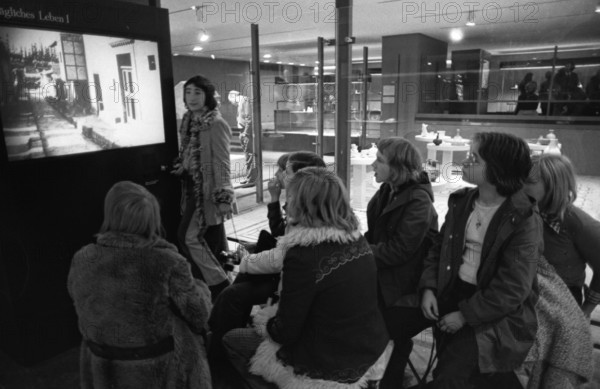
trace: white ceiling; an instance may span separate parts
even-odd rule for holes
[[[352,34],[356,39],[352,55],[355,60],[362,59],[363,46],[369,47],[369,59],[381,59],[381,36],[420,33],[449,43],[449,51],[477,48],[484,48],[493,54],[536,53],[553,50],[554,45],[558,45],[560,51],[580,49],[600,49],[600,13],[594,12],[600,0],[541,0],[447,1],[353,0]],[[279,2],[268,0],[259,1],[205,2],[194,0],[161,0],[161,6],[170,12],[172,53],[239,60],[251,60],[250,23],[257,23],[259,28],[260,55],[272,54],[271,62],[282,61],[286,63],[313,65],[317,57],[317,37],[335,38],[335,0],[299,0]],[[457,43],[451,42],[449,34],[456,27],[463,31],[464,39]],[[325,48],[325,65],[334,64],[334,46]],[[202,43],[198,42],[198,32],[203,28],[211,34],[211,40]],[[466,27],[469,9],[473,9],[475,27]],[[204,49],[199,52],[191,51],[198,44]],[[203,6],[199,11],[191,10],[194,5]]]

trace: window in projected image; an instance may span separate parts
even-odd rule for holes
[[[0,108],[3,132],[9,161],[59,156],[161,143],[165,142],[157,42],[124,38],[0,26],[0,70],[2,85]]]

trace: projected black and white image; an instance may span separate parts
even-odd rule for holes
[[[0,26],[0,72],[2,84],[0,100],[2,127],[9,161],[77,154],[124,147],[130,147],[161,143],[165,141],[157,42],[124,38],[15,27]]]

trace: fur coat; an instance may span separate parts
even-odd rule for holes
[[[560,389],[577,388],[592,379],[593,369],[592,343],[589,323],[567,287],[557,274],[553,266],[543,257],[539,260],[537,276],[539,288],[539,299],[535,307],[538,320],[538,328],[535,342],[528,355],[522,367],[515,372],[523,384],[527,383],[526,388],[531,389]]]
[[[285,389],[314,388],[360,388],[372,373],[371,367],[385,365],[377,361],[387,360],[390,352],[386,327],[377,304],[377,270],[370,247],[357,230],[353,234],[332,228],[310,228],[298,227],[290,230],[278,240],[278,245],[285,249],[285,258],[283,262],[281,298],[275,315],[265,323],[256,323],[257,327],[266,328],[258,332],[268,335],[252,358],[250,371]]]
[[[202,336],[210,310],[210,294],[206,285],[192,278],[190,266],[171,244],[163,240],[151,242],[135,235],[108,232],[98,236],[97,243],[88,245],[79,250],[74,256],[68,278],[68,290],[74,302],[80,331],[83,337],[80,358],[81,389],[133,388],[172,389],[211,388],[211,378]],[[108,359],[95,355],[88,346],[88,340],[103,347],[126,349],[154,345],[169,337],[173,338],[173,350],[151,358],[132,360]]]

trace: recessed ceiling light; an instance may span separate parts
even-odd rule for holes
[[[275,63],[279,64],[282,64],[282,61],[278,61]]]
[[[179,56],[179,53],[173,53],[173,56]]]
[[[263,58],[270,58],[273,56],[270,54],[265,54],[264,53]]]
[[[266,59],[267,60],[263,60],[264,63],[270,63],[270,60]]]
[[[292,62],[287,63],[290,65],[294,65],[294,63]]]
[[[596,7],[595,11],[596,13],[600,13],[600,5],[599,3]]]
[[[450,38],[453,42],[457,42],[462,40],[463,38],[463,34],[461,30],[459,29],[452,29],[450,33]]]
[[[204,49],[200,46],[195,46],[193,49],[193,51],[201,51]]]
[[[301,63],[300,66],[305,66],[305,64],[303,63]]]
[[[211,59],[215,60],[214,59],[216,58],[214,54],[211,54]]]
[[[318,59],[317,61],[315,61],[316,64],[320,64],[319,63]]]

